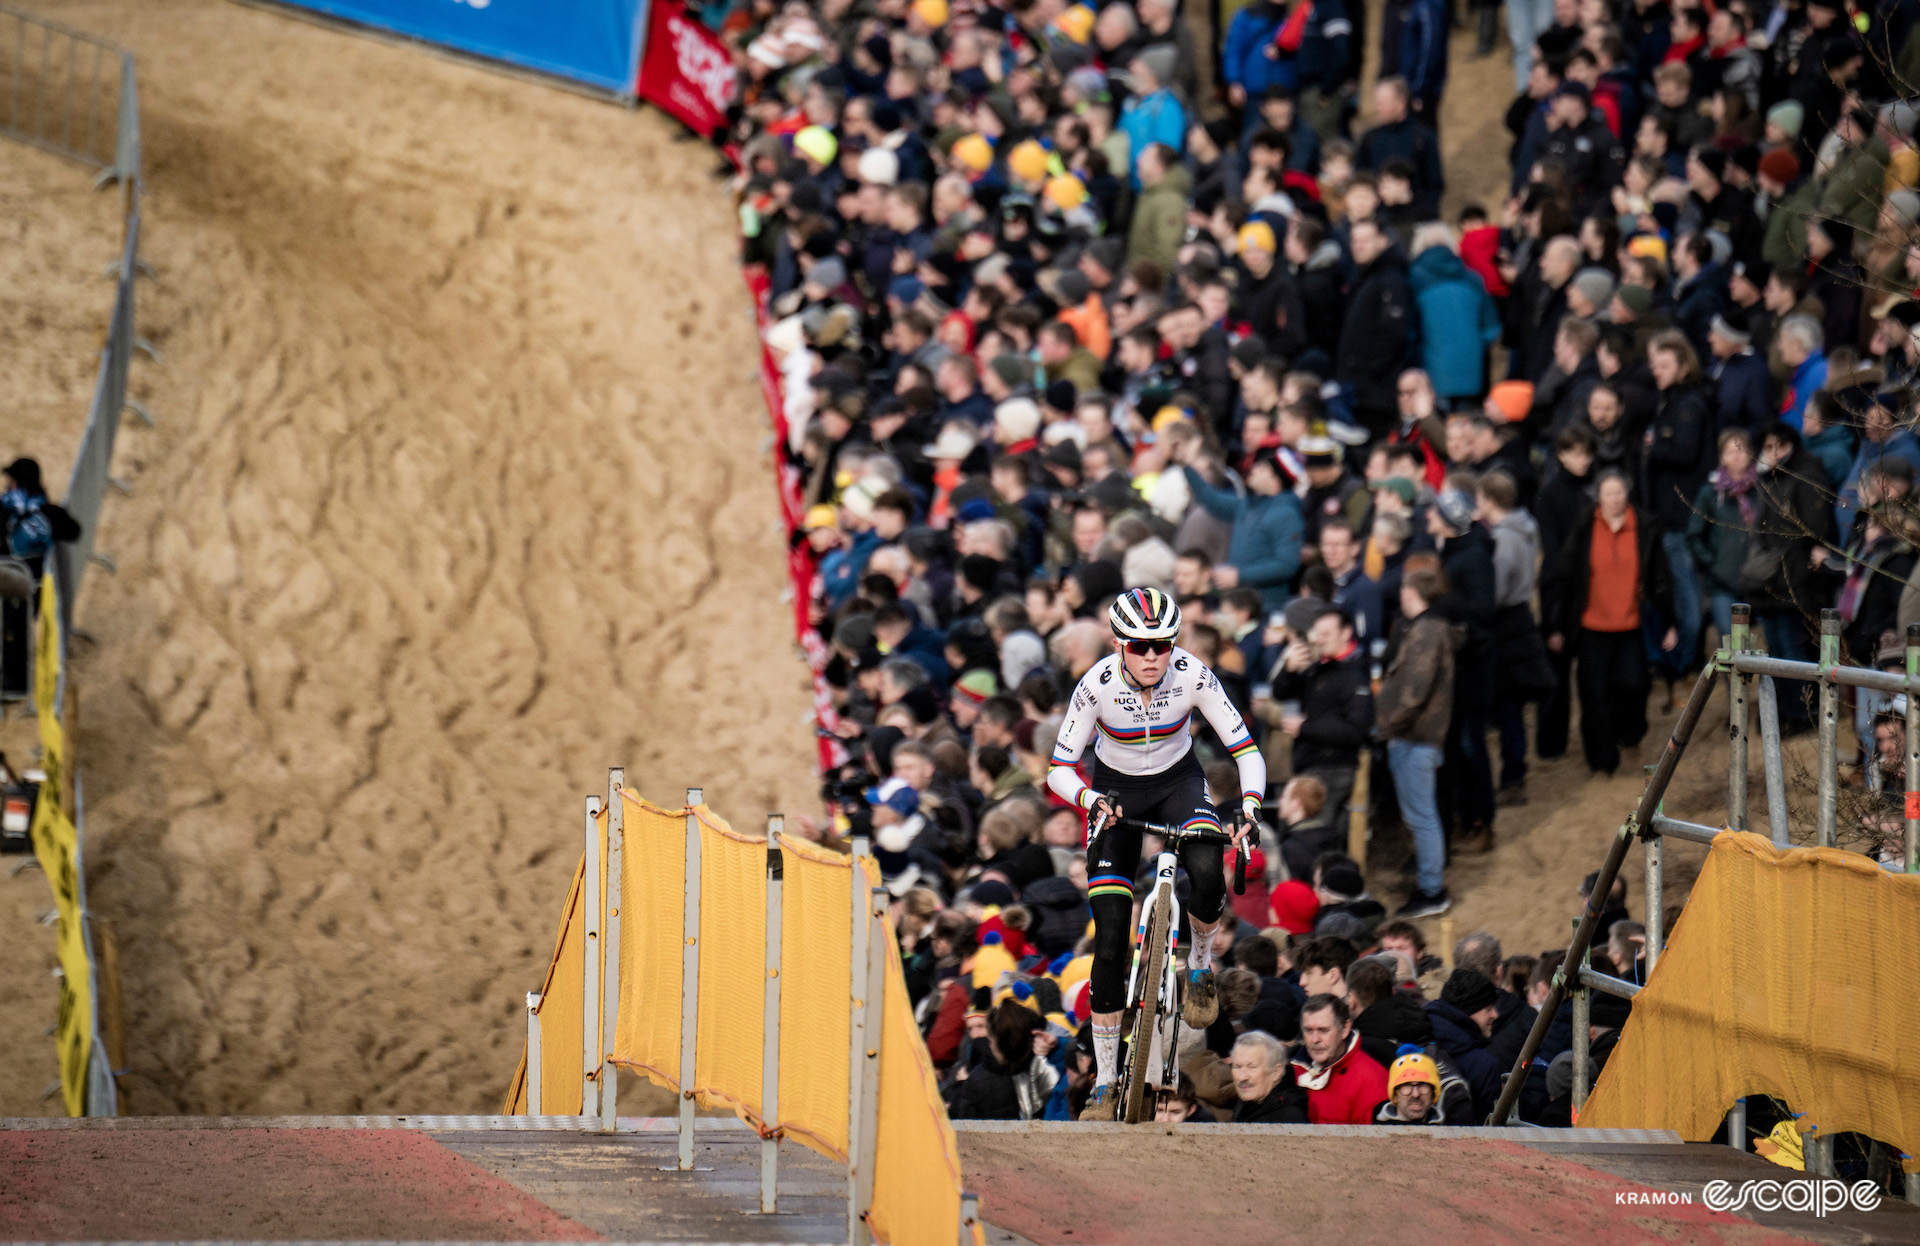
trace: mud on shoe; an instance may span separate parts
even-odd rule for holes
[[[1182,1018],[1187,1025],[1198,1030],[1204,1030],[1217,1019],[1219,1012],[1219,996],[1213,972],[1209,969],[1189,969]]]
[[[1112,1122],[1116,1119],[1119,1105],[1119,1095],[1116,1087],[1112,1085],[1098,1085],[1093,1091],[1078,1117],[1080,1121]]]

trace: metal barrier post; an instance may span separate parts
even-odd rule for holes
[[[760,1209],[763,1214],[777,1213],[780,1020],[781,996],[783,859],[780,842],[784,824],[783,815],[775,814],[768,817],[767,843],[764,960],[765,968],[761,1106],[762,1123]]]
[[[1906,695],[1906,747],[1904,803],[1905,807],[1903,869],[1909,875],[1920,873],[1920,698],[1910,693]],[[1920,623],[1911,623],[1906,629],[1905,670],[1910,680],[1920,675]]]
[[[542,1084],[541,1025],[539,1010],[543,996],[537,992],[527,992],[526,997],[527,1025],[526,1052],[527,1073],[526,1092],[526,1109],[529,1116],[542,1115]]]
[[[597,823],[601,807],[601,797],[589,795],[586,799],[585,837],[584,900],[585,941],[583,952],[583,1032],[581,1114],[586,1117],[592,1113],[601,1068],[599,1010],[601,999],[601,943],[600,932],[602,916],[602,844]]]
[[[601,1132],[617,1131],[617,1097],[618,1071],[613,1062],[620,1002],[619,972],[624,836],[624,801],[620,792],[624,786],[624,768],[615,767],[608,771],[607,883],[604,890],[603,989],[599,1116]],[[591,1113],[583,1103],[583,1115]]]
[[[978,1195],[970,1191],[963,1191],[961,1195],[958,1246],[974,1246],[975,1239],[974,1234],[979,1222]]]
[[[875,887],[870,890],[868,909],[864,916],[869,929],[865,964],[861,968],[867,1005],[864,1010],[861,1064],[859,1069],[861,1118],[857,1147],[850,1150],[854,1202],[850,1209],[850,1224],[853,1228],[852,1246],[865,1246],[873,1240],[868,1218],[872,1206],[879,1112],[879,1083],[884,1010],[885,970],[887,958],[885,917],[892,897],[883,887]]]
[[[1746,830],[1748,817],[1748,777],[1749,765],[1748,694],[1751,677],[1730,670],[1728,678],[1730,742],[1728,797],[1729,827],[1740,832]],[[1731,654],[1738,654],[1746,649],[1750,624],[1750,606],[1737,602],[1731,609],[1731,624],[1727,647]]]
[[[1834,847],[1836,840],[1837,778],[1840,693],[1832,672],[1838,667],[1841,624],[1839,610],[1822,609],[1819,660],[1819,712],[1817,842],[1821,847]]]
[[[681,1011],[681,1036],[679,1066],[680,1095],[678,1118],[678,1171],[694,1171],[694,1129],[695,1103],[692,1087],[695,1079],[698,1015],[701,842],[699,819],[693,810],[703,801],[703,789],[689,788],[686,794],[686,842],[685,853]]]
[[[1746,1106],[1744,1098],[1737,1098],[1728,1113],[1726,1120],[1726,1140],[1729,1147],[1743,1152],[1746,1148]]]
[[[1572,999],[1573,1062],[1572,1099],[1573,1112],[1576,1116],[1584,1105],[1589,1089],[1590,1063],[1590,1018],[1591,988],[1581,985],[1574,988]]]
[[[1905,1199],[1911,1204],[1920,1205],[1920,1173],[1904,1173]]]
[[[866,1017],[865,983],[867,952],[871,923],[860,899],[867,891],[862,861],[870,852],[868,836],[857,835],[851,840],[850,921],[851,926],[848,1118],[848,1144],[849,1166],[847,1176],[848,1219],[847,1241],[862,1246],[867,1229],[860,1216],[857,1157],[860,1153],[860,1130],[864,1120],[862,1100]]]
[[[1642,841],[1645,877],[1645,950],[1647,969],[1650,975],[1664,949],[1663,836],[1651,832]]]
[[[1781,738],[1776,686],[1771,676],[1763,675],[1758,678],[1759,712],[1763,749],[1763,762],[1771,840],[1774,846],[1782,848],[1790,846],[1790,842],[1783,768],[1781,757]]]

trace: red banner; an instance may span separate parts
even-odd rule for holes
[[[707,139],[725,122],[725,112],[735,97],[737,78],[731,54],[719,38],[697,19],[689,16],[682,0],[651,0],[647,40],[636,89],[638,98],[654,103]]]
[[[789,565],[790,590],[796,633],[811,673],[817,725],[826,733],[818,736],[818,759],[822,774],[848,761],[849,752],[833,732],[840,722],[824,672],[832,653],[809,618],[815,579],[814,562],[797,542],[790,546]],[[784,389],[777,365],[763,338],[770,323],[768,309],[770,283],[765,270],[751,265],[743,274],[754,304],[756,323],[763,340],[761,366],[762,391],[775,432],[774,463],[782,515],[792,539],[803,521],[804,507],[798,471],[784,459],[790,431],[785,416]]]

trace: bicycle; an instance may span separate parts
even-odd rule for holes
[[[1096,818],[1089,840],[1090,858],[1099,835],[1112,825],[1123,823],[1166,840],[1155,861],[1155,882],[1142,906],[1125,997],[1131,1015],[1121,1022],[1128,1039],[1118,1092],[1120,1121],[1135,1124],[1151,1116],[1150,1086],[1171,1087],[1178,1083],[1178,1027],[1183,1005],[1184,981],[1176,963],[1180,910],[1173,883],[1178,865],[1177,848],[1183,842],[1234,844],[1232,836],[1222,831],[1185,828],[1121,817],[1110,823],[1104,814]],[[1236,896],[1244,894],[1249,848],[1244,842],[1237,847],[1233,885]]]

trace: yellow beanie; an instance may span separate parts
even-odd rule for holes
[[[1157,435],[1163,434],[1172,424],[1188,422],[1190,418],[1187,412],[1179,407],[1169,405],[1161,408],[1152,419],[1152,431]]]
[[[837,140],[829,129],[817,125],[806,127],[797,132],[794,138],[794,148],[822,165],[831,165],[837,154]]]
[[[1242,251],[1256,249],[1261,250],[1271,255],[1277,253],[1276,239],[1272,227],[1264,221],[1253,220],[1242,226],[1238,232],[1238,243]]]
[[[1048,161],[1047,151],[1036,141],[1030,139],[1015,145],[1008,157],[1008,167],[1015,177],[1026,182],[1040,181],[1046,177]]]
[[[1085,186],[1077,177],[1070,175],[1061,175],[1049,179],[1045,185],[1044,196],[1063,211],[1070,211],[1082,205],[1087,200],[1087,191]]]
[[[969,171],[982,174],[991,166],[993,158],[992,148],[985,138],[977,134],[967,134],[959,139],[954,145],[951,153],[954,160]]]
[[[1074,43],[1084,45],[1089,41],[1095,21],[1094,11],[1084,4],[1072,4],[1054,21],[1054,27]]]
[[[1432,1086],[1437,1097],[1442,1089],[1436,1062],[1423,1052],[1417,1051],[1399,1055],[1392,1062],[1389,1072],[1389,1093],[1402,1084],[1424,1082]]]
[[[809,530],[817,528],[836,528],[838,524],[838,515],[835,508],[828,504],[818,504],[808,508],[805,514],[803,528]]]
[[[949,8],[947,0],[914,0],[912,10],[928,27],[938,28],[944,26],[949,18]]]

